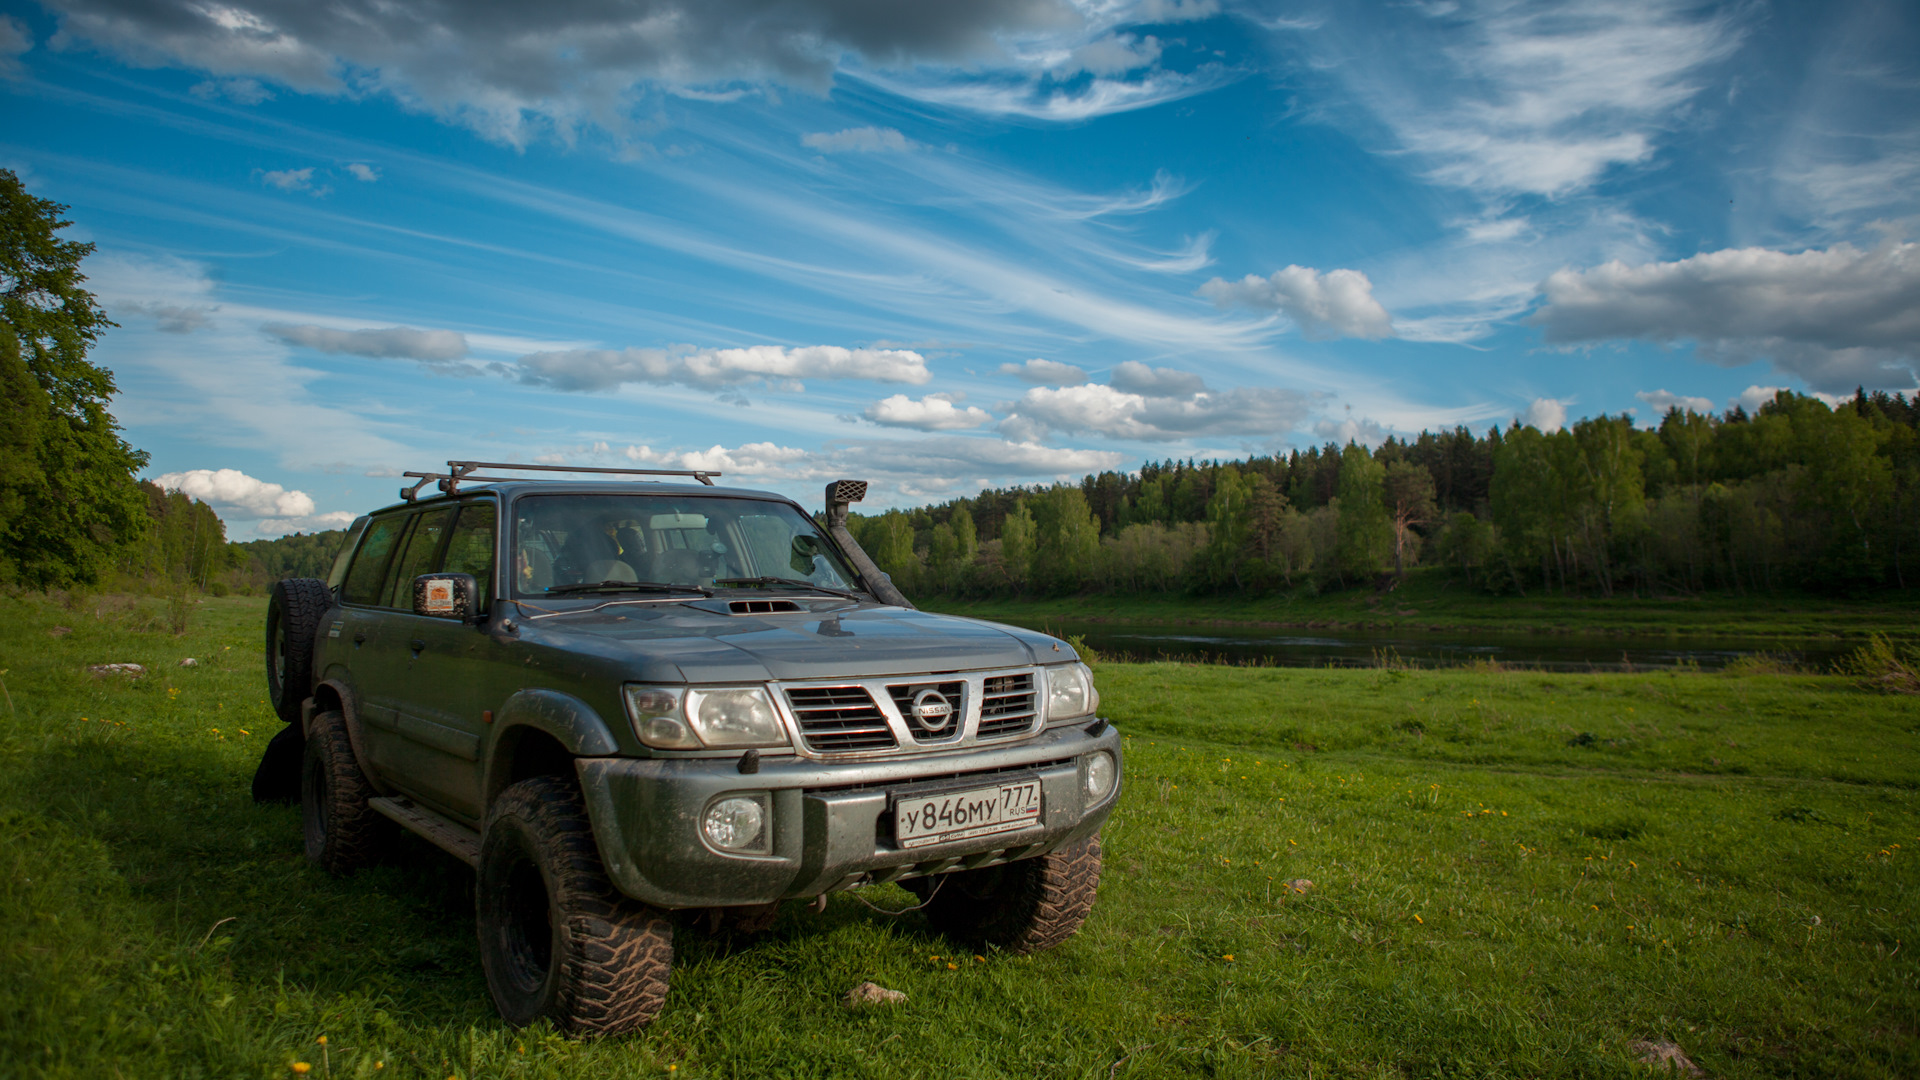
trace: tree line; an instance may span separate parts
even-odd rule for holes
[[[1478,436],[1463,427],[1368,447],[1353,442],[1228,462],[1164,461],[1051,486],[994,489],[936,505],[853,517],[855,536],[910,595],[968,597],[1057,596],[1091,592],[1264,594],[1378,584],[1418,566],[1443,566],[1476,587],[1497,593],[1541,592],[1603,596],[1792,589],[1840,591],[1910,586],[1920,565],[1920,397],[1863,391],[1833,408],[1815,397],[1782,391],[1752,414],[1737,406],[1718,416],[1672,409],[1654,429],[1637,428],[1629,415],[1589,417],[1552,433],[1516,423]]]

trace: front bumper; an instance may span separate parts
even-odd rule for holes
[[[1013,745],[856,762],[822,762],[797,758],[763,758],[758,773],[741,775],[734,759],[581,758],[576,764],[601,856],[615,886],[629,896],[662,908],[744,906],[1037,856],[1097,832],[1117,802],[1123,779],[1097,804],[1087,805],[1083,770],[1089,753],[1104,749],[1121,762],[1120,736],[1112,726],[1089,723],[1053,729]],[[1038,827],[909,849],[895,846],[888,792],[911,785],[949,781],[994,783],[997,773],[1030,773],[1041,782],[1042,816]],[[702,842],[699,823],[712,799],[733,794],[770,796],[771,855],[722,854]]]

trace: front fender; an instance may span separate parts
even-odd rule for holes
[[[506,786],[512,769],[514,744],[530,729],[539,731],[553,738],[570,754],[576,757],[605,757],[619,753],[618,743],[607,724],[589,704],[575,697],[553,690],[536,689],[520,691],[511,696],[499,711],[485,754],[487,765],[486,790],[488,801]]]

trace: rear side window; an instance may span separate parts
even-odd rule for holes
[[[378,603],[388,563],[404,526],[409,519],[402,514],[374,521],[368,526],[346,575],[341,594],[343,603],[369,605]]]
[[[385,607],[412,610],[411,583],[416,576],[433,572],[434,562],[440,552],[441,544],[453,522],[455,508],[448,507],[420,514],[406,541],[404,553],[394,561],[394,571],[388,575]]]
[[[443,561],[442,572],[467,573],[474,577],[478,585],[477,611],[488,610],[491,592],[496,521],[496,510],[493,502],[473,502],[463,507]]]

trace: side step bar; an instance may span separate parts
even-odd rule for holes
[[[403,798],[391,797],[369,798],[369,805],[375,810],[463,861],[470,867],[477,869],[480,855],[480,836],[477,832]]]

